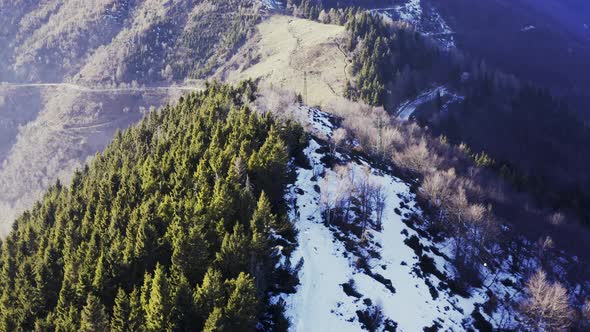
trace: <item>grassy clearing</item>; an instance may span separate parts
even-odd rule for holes
[[[348,60],[339,45],[343,44],[346,34],[344,27],[333,25],[327,25],[307,20],[284,16],[273,16],[258,25],[256,34],[232,59],[229,63],[218,71],[217,77],[230,82],[234,82],[249,78],[261,78],[265,83],[303,94],[304,86],[304,74],[307,70],[308,88],[308,98],[307,103],[313,105],[321,105],[334,98],[342,95],[347,79],[347,66]]]

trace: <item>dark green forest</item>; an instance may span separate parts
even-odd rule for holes
[[[489,166],[518,189],[533,194],[542,205],[571,213],[584,223],[590,226],[590,195],[587,190],[590,180],[586,167],[590,162],[590,129],[570,109],[565,101],[552,96],[550,92],[522,82],[485,64],[455,52],[442,50],[414,31],[393,26],[389,28],[379,19],[367,13],[362,13],[346,24],[362,48],[354,62],[357,69],[357,86],[349,96],[359,98],[373,105],[383,105],[392,112],[404,100],[415,98],[419,93],[436,85],[444,85],[464,96],[464,101],[456,107],[449,108],[448,112],[442,112],[440,105],[432,107],[432,111],[417,117],[422,127],[428,127],[434,135],[445,135],[456,145],[467,144],[474,156],[489,155],[493,161],[480,166]]]
[[[291,222],[286,218],[283,194],[290,173],[287,162],[305,145],[306,138],[300,126],[290,122],[278,122],[269,115],[257,115],[246,106],[253,100],[256,87],[253,82],[244,82],[236,88],[213,84],[204,91],[181,98],[176,106],[169,106],[149,114],[138,125],[117,134],[112,143],[87,166],[76,172],[69,187],[58,183],[48,190],[43,199],[16,221],[12,231],[1,246],[0,273],[0,331],[244,331],[253,331],[258,322],[265,324],[284,324],[279,307],[270,318],[265,295],[280,286],[275,265],[274,247],[279,240],[287,251],[295,236]]]

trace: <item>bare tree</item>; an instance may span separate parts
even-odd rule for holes
[[[400,166],[418,174],[426,174],[437,169],[440,163],[438,156],[429,149],[427,141],[423,137],[420,141],[410,145],[406,148],[393,155],[393,161]]]
[[[346,129],[342,128],[339,128],[334,131],[332,136],[328,137],[329,154],[334,157],[338,148],[343,146],[343,145],[346,141],[347,137],[347,133]]]
[[[353,182],[354,190],[353,189],[354,196],[358,202],[359,212],[359,220],[361,224],[361,240],[364,240],[370,224],[377,229],[381,229],[382,219],[385,208],[386,196],[381,185],[372,180],[370,170],[369,168],[364,167],[362,170],[362,174],[357,182]],[[371,219],[373,215],[373,212],[375,212],[376,219],[373,224]]]
[[[322,180],[322,184],[319,188],[324,188],[320,193],[320,200],[321,210],[328,225],[332,225],[334,223],[336,214],[336,209],[338,198],[338,194],[329,188],[330,184],[330,180],[328,176]]]
[[[455,183],[456,177],[455,170],[452,168],[446,171],[437,171],[426,176],[420,188],[420,195],[429,201],[435,208],[440,209],[443,207],[448,205],[455,191]],[[439,220],[444,216],[439,215]]]
[[[364,238],[367,227],[372,211],[373,206],[372,204],[373,188],[370,182],[370,170],[366,169],[363,169],[363,174],[361,178],[355,185],[354,193],[359,205],[359,219],[361,223],[361,233],[363,238]]]
[[[348,216],[350,208],[350,200],[352,188],[351,181],[351,174],[352,172],[348,166],[337,166],[334,172],[330,172],[322,179],[321,186],[322,189],[320,195],[321,209],[328,224],[333,224],[338,216],[342,218],[344,222],[348,222]]]
[[[537,250],[537,257],[542,266],[547,270],[551,267],[551,262],[553,257],[552,252],[555,246],[553,239],[549,236],[547,236],[539,239],[536,244]]]
[[[341,182],[339,188],[342,192],[341,199],[342,217],[344,222],[349,223],[350,221],[351,199],[354,188],[353,187],[354,182],[355,178],[354,173],[349,165],[343,166],[339,165],[335,167],[335,172]]]
[[[378,231],[382,229],[382,222],[383,216],[386,206],[386,201],[387,197],[381,185],[375,185],[374,188],[373,197],[372,197],[375,210],[376,218],[375,223],[375,227]]]
[[[536,331],[564,331],[572,324],[573,312],[570,306],[567,291],[562,285],[557,282],[553,283],[549,282],[544,271],[540,270],[530,278],[526,285],[527,299],[521,304],[521,312],[526,318],[528,327]]]
[[[348,137],[348,133],[346,129],[342,128],[337,128],[334,132],[332,137],[330,141],[334,145],[334,149],[342,146],[345,144]]]
[[[325,24],[329,24],[331,23],[329,14],[324,10],[321,10],[318,17],[318,21]]]

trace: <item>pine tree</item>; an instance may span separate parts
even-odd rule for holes
[[[151,286],[149,301],[145,310],[146,316],[146,327],[148,331],[155,331],[153,332],[165,331],[168,325],[168,317],[170,310],[168,287],[166,277],[161,265],[158,264],[154,273]]]
[[[72,279],[74,275],[73,269],[71,265],[67,264],[64,269],[64,275],[61,289],[59,295],[56,311],[57,315],[57,320],[63,322],[67,321],[67,318],[69,314],[69,310],[71,302],[75,299],[75,291],[72,284],[73,283]]]
[[[110,326],[112,332],[124,332],[128,330],[127,321],[130,316],[130,308],[129,299],[127,295],[123,289],[119,288],[116,296]]]
[[[202,284],[197,287],[194,297],[194,301],[197,312],[204,321],[207,318],[214,308],[225,304],[225,292],[221,272],[210,267],[203,280]]]
[[[104,306],[97,297],[93,295],[89,295],[86,304],[82,310],[81,316],[80,331],[84,332],[107,331],[109,326],[108,321],[108,317],[105,311],[105,307]]]
[[[98,293],[102,292],[105,281],[104,262],[104,256],[102,253],[99,257],[97,262],[93,280],[92,283],[92,287],[96,293]]]
[[[257,319],[256,315],[259,301],[256,293],[256,289],[253,278],[244,273],[240,273],[237,279],[233,281],[234,287],[233,291],[230,296],[225,310],[225,314],[227,318],[227,331],[254,331],[256,326]]]
[[[223,309],[219,307],[215,307],[214,309],[208,317],[203,328],[203,332],[215,332],[232,331],[225,328],[226,319],[224,315]],[[242,330],[237,330],[240,331]]]
[[[139,331],[143,329],[144,323],[144,315],[140,299],[140,295],[138,290],[135,287],[129,295],[129,316],[127,321],[128,331]]]
[[[226,276],[230,278],[238,275],[240,271],[243,271],[247,268],[249,259],[250,245],[249,240],[245,232],[243,224],[235,224],[232,234],[226,234],[223,240],[220,251],[216,255],[215,262],[223,272],[225,277]]]
[[[187,233],[177,222],[176,225],[171,225],[170,230],[174,230],[172,245],[173,250],[171,259],[172,263],[172,268],[173,278],[179,278],[183,276],[195,283],[200,281],[205,274],[209,259],[208,249],[206,245],[204,237],[202,236],[198,227],[194,226]]]
[[[258,152],[253,153],[249,161],[248,166],[252,173],[256,181],[260,183],[259,191],[265,191],[271,199],[274,206],[278,206],[284,194],[287,172],[288,151],[277,129],[272,127],[266,140]]]
[[[265,254],[268,246],[268,239],[271,228],[276,222],[276,217],[271,212],[271,204],[264,192],[262,192],[259,199],[257,206],[250,223],[250,229],[252,233],[252,247],[260,254]]]
[[[183,331],[187,331],[194,330],[195,326],[201,326],[202,322],[196,314],[195,306],[192,291],[188,281],[185,277],[181,277],[177,282],[174,288],[172,298],[172,310],[170,316],[170,327],[172,330]]]
[[[66,316],[58,317],[55,322],[55,330],[58,332],[75,332],[80,331],[80,309],[71,305],[66,309]]]

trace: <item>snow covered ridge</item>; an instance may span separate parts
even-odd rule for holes
[[[332,116],[314,108],[300,107],[298,119],[306,118],[313,136],[304,152],[309,161],[308,167],[297,167],[297,180],[290,187],[286,199],[290,206],[289,213],[298,231],[298,247],[287,256],[282,256],[278,268],[294,271],[300,281],[291,292],[272,295],[271,303],[284,303],[286,317],[291,321],[290,331],[446,331],[518,329],[521,319],[516,308],[522,296],[524,274],[510,270],[515,260],[534,269],[540,265],[531,249],[522,256],[491,256],[490,261],[481,260],[481,285],[463,288],[458,281],[459,274],[453,263],[453,240],[439,238],[429,233],[422,222],[423,215],[410,185],[393,175],[392,170],[374,164],[360,156],[352,155],[336,150],[322,138],[331,138],[338,127]],[[571,288],[569,292],[583,294],[582,290]],[[563,261],[563,267],[574,261]],[[533,244],[522,244],[528,248],[533,248]]]
[[[494,320],[478,308],[487,301],[486,289],[477,289],[462,297],[451,290],[455,272],[446,253],[450,250],[446,244],[434,242],[412,219],[422,215],[408,184],[362,159],[336,152],[332,157],[329,149],[321,140],[313,138],[305,151],[311,167],[297,169],[297,181],[291,187],[287,199],[292,205],[290,212],[299,232],[298,238],[299,246],[286,261],[292,266],[300,265],[299,283],[295,293],[278,295],[274,300],[284,299],[286,306],[286,316],[292,322],[292,331],[421,331],[425,328],[459,331],[476,324],[476,318],[483,321]],[[315,109],[302,108],[301,112],[308,112],[310,124],[318,133],[329,136],[335,128],[330,116]],[[347,204],[347,222],[340,222],[331,213],[340,204]],[[499,283],[495,286],[498,292],[514,293],[512,289]],[[370,200],[379,197],[378,202],[365,203],[368,190],[373,190]],[[334,159],[333,167],[326,166],[329,159]],[[362,220],[363,213],[368,220]]]

